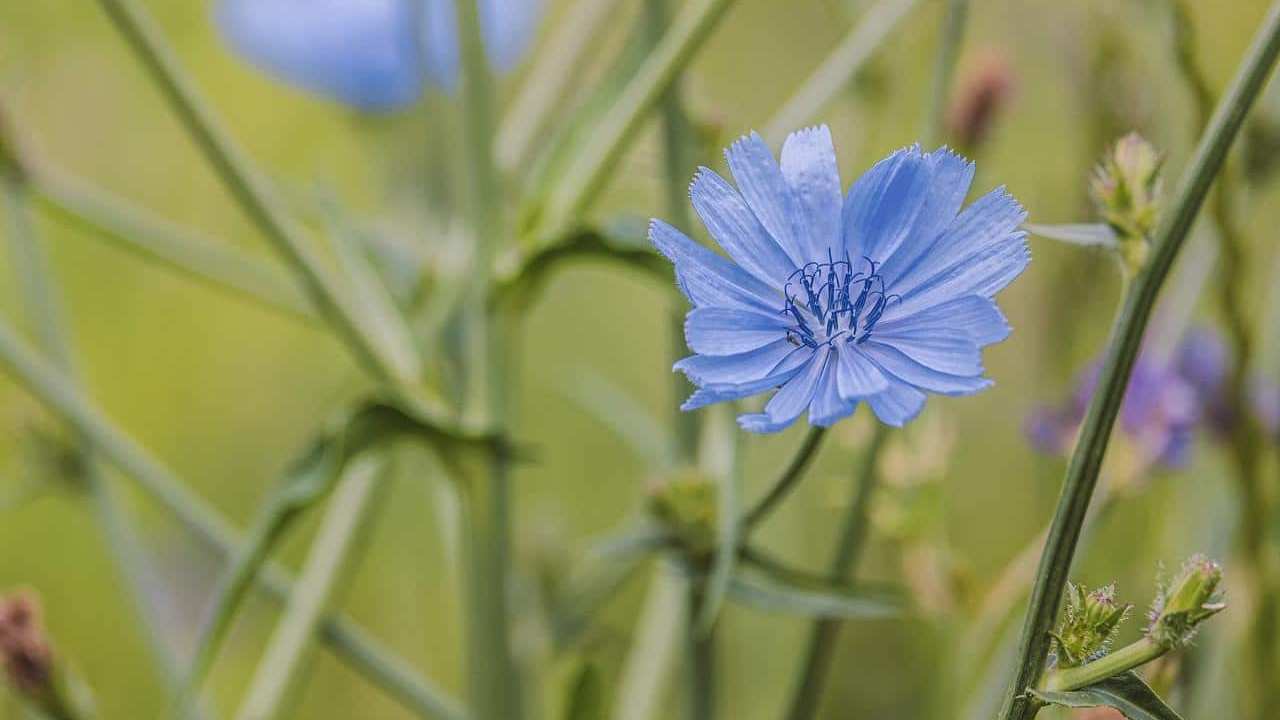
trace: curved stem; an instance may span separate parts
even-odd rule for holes
[[[1266,80],[1280,50],[1280,3],[1275,4],[1200,142],[1173,203],[1160,224],[1149,265],[1138,276],[1128,292],[1104,360],[1097,393],[1091,401],[1078,443],[1069,465],[1062,493],[1039,567],[1020,643],[1015,673],[1000,715],[1003,720],[1029,720],[1039,709],[1024,690],[1034,686],[1043,669],[1049,648],[1048,634],[1057,615],[1061,597],[1108,442],[1145,329],[1159,291],[1188,234],[1194,220],[1249,110]]]
[[[876,422],[876,428],[855,476],[854,493],[835,554],[832,559],[828,581],[839,584],[849,582],[855,573],[869,529],[868,517],[876,485],[878,459],[890,431],[888,426]],[[815,715],[830,666],[842,621],[835,618],[825,618],[814,621],[786,718],[790,720],[805,720]]]
[[[742,524],[742,536],[744,537],[776,507],[795,487],[815,457],[828,428],[811,427],[802,444],[786,468],[766,495],[745,514]]]

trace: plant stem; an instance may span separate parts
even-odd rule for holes
[[[387,462],[385,455],[374,455],[351,463],[335,489],[327,511],[294,590],[290,595],[283,615],[258,666],[237,716],[241,720],[271,720],[282,715],[298,691],[322,615],[336,602],[345,588],[362,545],[369,531],[386,484]]]
[[[33,190],[46,211],[68,224],[100,236],[145,259],[167,266],[216,289],[229,291],[268,309],[310,321],[318,320],[309,300],[297,287],[294,278],[276,267],[236,248],[230,244],[218,242],[156,217],[84,182],[43,170],[34,177]]]
[[[678,73],[660,99],[663,141],[665,217],[675,227],[691,237],[691,222],[686,185],[695,168],[696,155],[690,122],[682,102],[682,74]],[[676,462],[692,463],[697,451],[700,414],[680,411],[677,406],[673,416]],[[651,48],[658,44],[668,27],[668,0],[648,0],[645,4],[647,29]],[[670,319],[670,344],[673,364],[685,351],[683,299],[673,288],[672,297],[676,304]],[[693,391],[693,386],[682,373],[673,373],[673,394],[676,406]]]
[[[946,10],[942,21],[939,46],[933,76],[932,93],[922,141],[926,147],[934,147],[943,141],[943,125],[955,70],[963,43],[969,4],[968,0],[947,0]]]
[[[229,522],[201,498],[190,491],[174,473],[120,430],[63,375],[48,365],[22,341],[6,321],[0,320],[0,364],[49,410],[80,433],[107,460],[136,481],[143,490],[170,512],[201,541],[224,558],[241,554],[246,542]],[[458,702],[416,675],[405,661],[396,657],[340,614],[326,617],[321,633],[326,643],[356,670],[422,717],[458,720],[463,714]],[[269,563],[260,577],[260,587],[277,600],[291,592],[291,579],[277,566]]]
[[[469,281],[469,296],[463,307],[463,326],[466,339],[466,362],[464,415],[473,426],[504,430],[506,397],[504,361],[498,346],[501,334],[489,325],[496,320],[490,313],[493,262],[505,232],[501,184],[493,159],[494,121],[492,79],[485,52],[476,0],[454,0],[459,25],[462,68],[462,106],[468,176],[467,211],[474,256]],[[507,574],[510,560],[511,494],[508,454],[487,452],[469,477],[466,493],[469,547],[467,620],[468,624],[468,667],[471,708],[476,720],[518,720],[522,715],[521,683],[510,644]]]
[[[1168,652],[1168,648],[1155,642],[1146,636],[1132,643],[1082,666],[1060,669],[1048,673],[1043,684],[1044,689],[1050,691],[1068,691],[1082,688],[1128,671],[1158,658]]]
[[[694,0],[685,6],[672,22],[669,29],[645,60],[616,102],[595,127],[585,145],[566,170],[563,181],[549,196],[544,236],[534,240],[542,241],[563,231],[565,227],[579,222],[581,216],[605,186],[605,177],[639,129],[642,120],[674,83],[682,69],[691,61],[734,0]]]
[[[698,578],[690,581],[688,595],[688,613],[685,636],[687,645],[686,651],[688,680],[687,685],[687,719],[692,720],[713,720],[715,713],[715,642],[716,630],[714,626],[700,631],[697,626],[706,597],[706,578]]]
[[[67,376],[69,382],[77,382],[74,355],[52,267],[33,226],[30,211],[30,188],[26,178],[0,170],[0,187],[10,219],[10,243],[12,261],[22,293],[24,308],[30,331],[38,334],[42,348],[49,360]],[[174,654],[162,629],[157,626],[152,605],[147,596],[150,574],[133,524],[118,503],[104,468],[94,452],[92,444],[82,432],[76,432],[87,484],[104,541],[120,575],[125,581],[133,615],[148,642],[160,678],[166,683],[171,696],[177,697],[179,687]]]
[[[1259,718],[1270,718],[1280,712],[1280,697],[1275,688],[1277,629],[1276,571],[1267,546],[1267,523],[1275,501],[1262,477],[1264,437],[1249,396],[1249,380],[1255,356],[1255,340],[1244,293],[1249,266],[1248,243],[1233,214],[1236,180],[1229,167],[1219,178],[1208,210],[1216,228],[1223,280],[1218,285],[1217,301],[1231,342],[1233,363],[1227,379],[1225,393],[1233,425],[1229,443],[1240,489],[1241,544],[1249,575],[1246,585],[1252,597],[1255,624],[1248,635],[1251,657],[1248,663]],[[1197,59],[1195,29],[1185,0],[1171,0],[1175,64],[1193,100],[1198,128],[1202,131],[1208,122],[1214,99],[1210,85]]]
[[[834,584],[845,584],[852,580],[863,549],[869,528],[868,516],[877,481],[877,467],[879,456],[890,431],[889,427],[877,422],[871,441],[865,450],[854,480],[854,492],[837,547],[831,562],[828,580]],[[842,621],[836,618],[823,618],[815,621],[811,629],[802,664],[797,676],[787,716],[788,720],[807,720],[816,714]]]
[[[822,63],[801,85],[764,126],[763,136],[771,143],[781,143],[787,134],[809,122],[840,92],[844,90],[893,30],[919,2],[919,0],[881,0],[870,8]]]
[[[1101,371],[1098,391],[1091,400],[1078,444],[1069,464],[1062,492],[1039,568],[1022,634],[1014,677],[1000,715],[1003,720],[1028,720],[1038,709],[1024,691],[1033,686],[1042,672],[1049,647],[1048,634],[1057,615],[1063,589],[1109,439],[1146,326],[1159,291],[1188,234],[1194,220],[1250,108],[1262,88],[1280,50],[1280,3],[1275,3],[1198,146],[1169,211],[1162,218],[1148,267],[1141,271],[1126,295]]]
[[[452,427],[442,402],[429,394],[419,380],[422,368],[411,338],[376,334],[361,322],[367,314],[357,305],[278,204],[266,180],[254,168],[238,146],[225,133],[151,20],[136,0],[98,0],[101,6],[154,80],[170,106],[202,152],[229,193],[300,278],[312,303],[374,376],[388,385],[404,408],[441,427]]]
[[[793,490],[815,457],[828,429],[814,426],[809,431],[801,445],[786,468],[766,495],[745,514],[742,524],[742,534],[743,538],[759,523]]]

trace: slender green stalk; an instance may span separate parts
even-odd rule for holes
[[[231,524],[202,499],[190,491],[174,473],[111,423],[70,381],[35,354],[4,320],[0,320],[0,364],[49,410],[80,433],[108,461],[137,481],[140,487],[182,522],[195,536],[223,557],[236,556],[247,545]],[[414,674],[406,662],[394,656],[353,623],[339,615],[329,615],[321,629],[325,642],[357,671],[422,717],[456,720],[464,715],[457,702]],[[284,598],[291,590],[291,579],[277,566],[268,564],[259,584],[273,598]]]
[[[272,720],[286,713],[303,680],[322,615],[337,602],[357,561],[360,550],[369,531],[386,484],[387,462],[385,455],[373,455],[352,463],[337,486],[294,590],[290,595],[283,616],[264,653],[237,715],[240,720]]]
[[[72,345],[52,268],[32,224],[29,189],[25,176],[0,170],[0,187],[10,219],[10,243],[13,265],[22,293],[25,312],[31,331],[37,334],[46,356],[73,382],[77,373]],[[174,654],[163,633],[154,620],[154,610],[147,597],[149,571],[134,527],[115,497],[104,468],[84,434],[76,432],[83,456],[85,478],[106,546],[121,576],[126,582],[131,609],[148,642],[160,678],[164,680],[171,694],[176,697],[179,688]]]
[[[1144,636],[1133,643],[1082,666],[1060,669],[1047,674],[1043,684],[1045,691],[1068,691],[1082,688],[1128,671],[1158,658],[1167,653],[1170,649]]]
[[[1033,686],[1042,672],[1049,647],[1048,634],[1057,615],[1064,586],[1108,442],[1149,317],[1161,287],[1188,234],[1194,220],[1248,112],[1266,80],[1280,50],[1280,3],[1274,4],[1224,99],[1220,103],[1198,146],[1171,207],[1162,219],[1148,266],[1139,273],[1126,296],[1104,360],[1097,391],[1090,404],[1078,443],[1069,465],[1060,500],[1039,567],[1019,647],[1015,674],[1000,715],[1003,720],[1029,720],[1039,709],[1024,690]]]
[[[1245,292],[1249,267],[1248,242],[1233,213],[1236,179],[1229,167],[1219,178],[1209,208],[1217,236],[1223,281],[1218,284],[1217,302],[1234,352],[1225,390],[1234,424],[1229,442],[1241,493],[1241,544],[1248,571],[1247,584],[1255,614],[1254,626],[1248,635],[1250,679],[1256,693],[1255,703],[1259,718],[1268,718],[1280,713],[1280,681],[1276,681],[1278,643],[1276,614],[1280,609],[1275,593],[1280,580],[1266,544],[1268,520],[1275,504],[1274,494],[1263,480],[1263,431],[1252,409],[1249,387],[1256,345]],[[1202,132],[1208,122],[1215,98],[1197,57],[1195,29],[1185,0],[1171,0],[1175,65],[1193,100],[1198,127]]]
[[[35,197],[50,214],[62,221],[100,236],[142,257],[173,269],[217,289],[229,291],[269,309],[309,320],[317,319],[310,302],[287,273],[230,245],[210,239],[151,215],[119,198],[66,176],[43,172],[34,179]]]
[[[854,478],[854,493],[835,553],[831,562],[828,580],[834,584],[845,584],[853,579],[869,530],[868,518],[877,480],[877,464],[882,449],[889,434],[889,427],[876,422],[876,428]],[[814,622],[795,684],[787,716],[788,720],[807,720],[816,714],[824,685],[830,668],[836,641],[843,622],[836,618],[822,618]]]
[[[742,523],[742,534],[744,538],[759,523],[793,490],[816,456],[828,429],[814,426],[809,431],[801,445],[786,468],[775,483],[762,499],[747,512]]]
[[[686,655],[689,676],[687,686],[687,717],[691,720],[713,720],[715,716],[716,700],[715,668],[716,628],[714,624],[705,631],[697,629],[697,619],[702,612],[703,605],[706,600],[706,580],[697,580],[690,584],[688,599],[689,605],[686,635]]]
[[[894,29],[920,1],[918,0],[881,0],[870,8],[815,71],[808,77],[764,126],[763,136],[770,142],[776,144],[782,142],[786,135],[809,122],[838,94],[845,89]]]
[[[665,216],[670,223],[687,235],[691,235],[691,220],[686,185],[695,168],[697,155],[691,125],[682,100],[682,75],[678,73],[659,100],[664,148],[663,147]],[[700,414],[682,412],[676,407],[673,418],[677,462],[690,463],[696,456]],[[668,27],[669,0],[647,0],[645,6],[647,27],[651,46],[657,46]],[[673,363],[683,356],[685,350],[683,300],[673,289],[673,297],[676,302],[670,321],[670,343]],[[673,373],[673,394],[677,404],[694,390],[692,385],[682,373]]]
[[[102,7],[148,72],[229,193],[299,277],[314,306],[377,379],[387,383],[399,402],[407,409],[441,427],[452,427],[441,401],[429,395],[419,380],[422,368],[412,338],[397,336],[389,343],[390,333],[375,333],[361,322],[369,315],[356,305],[297,227],[280,207],[267,181],[256,170],[233,140],[225,133],[151,20],[136,0],[98,0]]]
[[[615,720],[652,720],[657,717],[670,679],[672,662],[676,655],[682,625],[693,622],[693,617],[688,617],[687,584],[684,574],[663,559],[656,563],[643,606],[638,618],[631,646],[624,663],[612,715]]]
[[[469,281],[469,299],[464,303],[463,320],[466,343],[466,361],[464,414],[474,426],[504,429],[506,424],[505,367],[499,345],[501,328],[491,328],[490,300],[493,287],[492,266],[506,231],[503,216],[502,187],[493,160],[494,117],[492,79],[484,47],[476,0],[454,0],[459,21],[462,68],[462,94],[468,189],[466,204],[474,256]],[[486,453],[469,478],[465,494],[469,547],[467,620],[469,686],[472,711],[477,720],[518,720],[522,715],[521,683],[511,647],[507,585],[510,553],[511,499],[509,463],[505,453]]]
[[[606,175],[638,131],[647,114],[671,87],[684,67],[689,63],[735,0],[694,0],[687,3],[671,24],[670,28],[643,63],[618,100],[596,126],[588,141],[566,170],[562,184],[554,189],[548,201],[545,235],[554,236],[568,226],[575,224],[605,186]]]
[[[535,142],[542,137],[548,119],[565,100],[566,90],[580,74],[583,54],[600,36],[599,28],[608,20],[615,19],[619,0],[577,0],[554,29],[516,96],[505,112],[495,140],[495,157],[500,168],[507,173],[520,170],[520,164],[526,161]]]
[[[200,633],[192,660],[183,685],[182,698],[183,702],[196,699],[239,610],[261,570],[295,515],[293,509],[273,500],[267,504],[263,513],[251,529],[245,542],[237,553],[231,567],[215,589],[208,619]]]
[[[939,47],[934,70],[931,99],[926,118],[923,142],[927,147],[932,147],[943,142],[943,125],[955,70],[963,43],[967,20],[969,0],[948,0],[942,22]]]

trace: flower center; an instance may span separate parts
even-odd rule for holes
[[[785,304],[781,312],[794,322],[785,335],[793,345],[815,348],[835,343],[837,339],[859,343],[866,341],[889,303],[901,299],[898,295],[887,294],[883,277],[877,271],[880,264],[864,256],[858,270],[846,254],[843,260],[834,260],[829,251],[827,263],[809,262],[790,275],[784,288]]]

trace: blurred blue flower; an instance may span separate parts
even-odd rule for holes
[[[1176,359],[1178,370],[1194,387],[1211,431],[1219,438],[1228,436],[1236,429],[1238,417],[1229,400],[1227,382],[1233,356],[1220,333],[1209,327],[1197,327],[1189,330],[1178,348]],[[1262,377],[1254,377],[1249,385],[1250,410],[1268,435],[1275,438],[1280,427],[1280,387]]]
[[[415,102],[428,82],[452,91],[456,87],[459,69],[458,40],[453,0],[221,0],[216,9],[217,24],[232,47],[260,69],[298,87],[368,111],[389,111]],[[510,71],[528,50],[542,12],[542,0],[478,0],[480,20],[490,61],[498,72]]]
[[[1192,348],[1195,338],[1190,335],[1180,345],[1174,362],[1162,361],[1144,352],[1136,360],[1120,410],[1119,427],[1136,447],[1147,462],[1169,467],[1183,467],[1189,462],[1196,426],[1205,416],[1205,405],[1197,382],[1219,383],[1225,366],[1213,355],[1213,348]],[[1071,398],[1060,407],[1043,407],[1033,411],[1026,424],[1026,432],[1034,448],[1048,454],[1069,454],[1099,380],[1101,362],[1094,362],[1079,378]],[[1193,373],[1187,372],[1177,359],[1184,356],[1196,366]]]
[[[992,298],[1026,267],[1030,255],[1020,226],[1026,213],[1003,188],[992,191],[961,212],[975,166],[946,149],[924,154],[918,146],[897,151],[866,172],[843,198],[830,131],[824,126],[792,134],[782,147],[780,166],[758,134],[740,139],[725,152],[737,189],[708,168],[700,168],[691,185],[692,204],[709,232],[728,255],[727,259],[699,245],[666,223],[654,219],[649,232],[653,244],[674,264],[679,286],[693,306],[686,319],[686,340],[695,354],[675,364],[699,388],[682,407],[687,410],[778,389],[761,412],[739,416],[740,426],[756,433],[785,429],[807,409],[811,425],[827,426],[851,414],[863,399],[884,423],[901,426],[922,411],[927,392],[966,396],[992,385],[983,375],[981,347],[1006,338],[1011,329]]]

